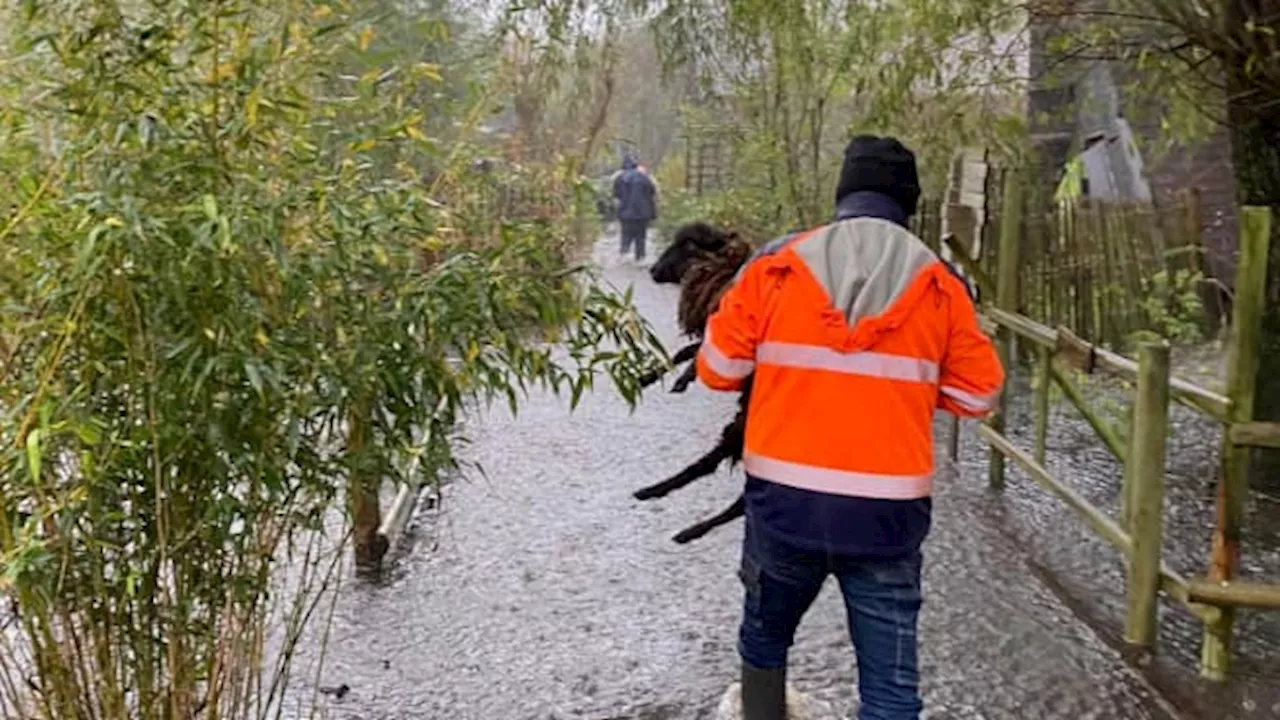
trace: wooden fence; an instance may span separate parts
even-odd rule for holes
[[[1206,278],[1198,193],[1189,189],[1172,202],[1159,206],[1149,203],[1085,201],[1062,205],[1050,211],[1018,213],[1021,260],[1017,294],[1018,312],[1046,325],[1068,327],[1077,335],[1112,348],[1124,348],[1144,335],[1154,334],[1180,340],[1217,334],[1223,306],[1217,284]],[[1005,204],[1003,194],[992,192],[981,239],[952,238],[951,253],[973,260],[971,275],[994,278]]]
[[[1227,391],[1223,395],[1170,375],[1168,344],[1164,340],[1140,342],[1137,361],[1085,340],[1066,326],[1051,327],[1016,311],[1028,305],[1022,294],[1042,292],[1043,286],[1020,278],[1035,261],[1022,255],[1025,226],[1021,219],[1022,187],[1015,174],[1005,182],[1005,206],[993,274],[981,273],[981,283],[994,291],[995,302],[985,309],[983,323],[995,333],[1000,354],[1012,374],[1015,340],[1035,349],[1034,448],[1029,452],[1017,446],[1003,431],[1009,403],[1007,392],[997,413],[978,430],[990,448],[989,485],[998,490],[1005,485],[1005,460],[1012,461],[1032,479],[1075,511],[1094,534],[1114,546],[1127,562],[1125,639],[1138,649],[1151,650],[1157,631],[1156,599],[1160,591],[1204,623],[1201,675],[1220,682],[1228,675],[1236,607],[1280,609],[1280,586],[1234,581],[1239,554],[1238,542],[1248,488],[1248,447],[1280,447],[1280,423],[1253,422],[1252,407],[1272,217],[1268,208],[1243,208]],[[1216,520],[1205,578],[1185,578],[1161,563],[1165,453],[1169,402],[1183,403],[1223,423],[1222,474],[1218,483]],[[1117,522],[1044,468],[1051,384],[1058,386],[1124,466]],[[1126,443],[1102,420],[1064,370],[1103,372],[1136,381],[1131,431]],[[973,274],[979,273],[978,263],[961,255]],[[959,425],[953,425],[952,458],[956,447]]]

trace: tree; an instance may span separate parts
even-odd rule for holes
[[[810,225],[829,217],[840,154],[850,135],[860,132],[894,133],[918,149],[931,189],[937,191],[954,150],[984,135],[1019,131],[1016,125],[992,121],[991,114],[956,112],[963,107],[986,104],[1008,91],[1017,77],[1012,55],[998,52],[999,38],[1019,27],[1011,4],[998,0],[941,4],[902,0],[884,3],[850,3],[819,0],[783,4],[753,0],[696,3],[673,0],[659,4],[654,26],[669,67],[695,63],[728,115],[750,129],[739,151],[764,170],[750,179],[761,183],[759,203],[769,208],[781,226]]]
[[[329,1],[224,0],[161,2],[47,0],[6,6],[0,56],[0,538],[1,589],[19,605],[18,627],[0,648],[0,713],[7,717],[116,718],[268,717],[280,707],[297,637],[314,617],[323,589],[340,580],[349,523],[340,492],[403,476],[417,457],[428,480],[456,466],[457,421],[466,406],[499,400],[516,409],[529,386],[566,392],[574,405],[602,373],[631,400],[660,346],[624,299],[602,292],[570,271],[564,218],[501,226],[493,237],[463,234],[447,201],[467,195],[453,166],[465,158],[466,135],[434,136],[462,125],[456,104],[432,102],[451,70],[413,54],[377,60],[379,23]]]

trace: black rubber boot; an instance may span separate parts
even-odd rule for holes
[[[765,670],[756,668],[744,662],[741,677],[743,720],[787,720],[786,699],[786,669]]]

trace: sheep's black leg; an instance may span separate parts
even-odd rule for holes
[[[677,365],[695,359],[701,346],[701,342],[694,342],[680,349],[672,358],[672,364]]]
[[[641,389],[646,388],[656,383],[669,369],[665,367],[656,367],[645,372],[640,378],[639,383]]]
[[[672,358],[672,365],[675,366],[691,360],[695,358],[700,347],[701,342],[696,342],[681,348]],[[640,379],[640,388],[646,388],[654,384],[667,372],[669,368],[663,367],[648,370]]]
[[[668,494],[714,472],[723,460],[731,457],[731,450],[723,441],[718,443],[714,448],[679,473],[664,481],[638,490],[633,495],[636,499],[645,500],[663,497]]]
[[[682,393],[686,391],[688,386],[696,380],[696,363],[690,363],[686,369],[682,373],[673,384],[670,393]]]
[[[702,537],[717,527],[724,525],[743,515],[745,511],[744,497],[740,496],[733,504],[717,515],[697,523],[676,534],[672,539],[679,544],[685,544]]]

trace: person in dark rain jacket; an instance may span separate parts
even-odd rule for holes
[[[635,258],[639,263],[645,260],[648,225],[657,217],[656,198],[656,187],[647,174],[641,171],[635,158],[628,155],[623,161],[622,170],[614,179],[613,194],[617,202],[617,215],[621,228],[621,241],[620,254],[624,256],[634,246]]]

